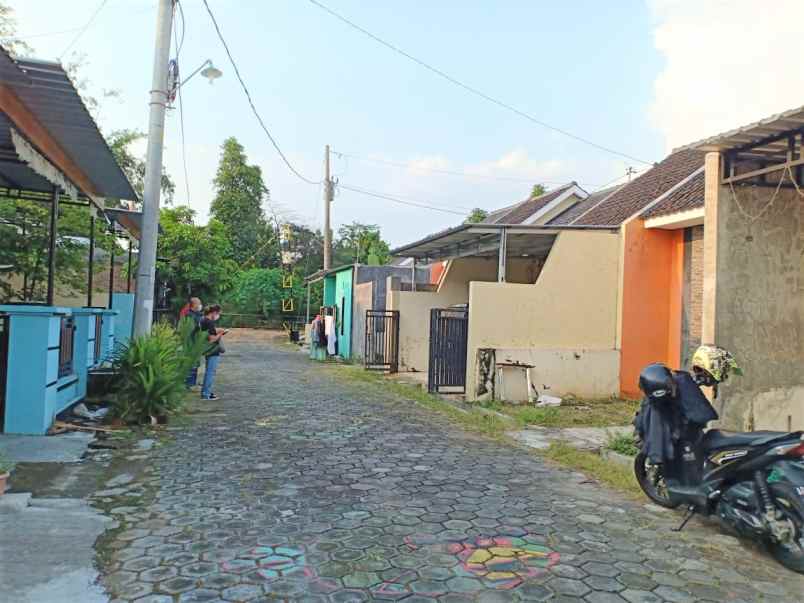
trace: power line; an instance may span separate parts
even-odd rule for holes
[[[377,198],[386,200],[400,204],[416,207],[457,215],[465,217],[467,213],[416,202],[408,201],[382,193],[367,190],[343,184],[337,184],[340,188],[361,194]]]
[[[538,182],[546,184],[559,185],[566,184],[566,181],[554,181],[544,180],[537,178],[529,179],[508,177],[480,174],[476,174],[436,168],[423,167],[410,163],[392,161],[366,157],[343,152],[333,151],[337,156],[342,157],[355,159],[361,161],[374,163],[413,170],[417,170],[461,177],[485,179],[531,184]],[[597,185],[586,183],[587,186],[597,186]]]
[[[388,42],[346,18],[317,0],[308,0],[313,4],[352,28],[360,32],[389,49],[412,61],[453,84],[481,98],[516,114],[536,124],[603,151],[645,164],[650,164],[653,162],[646,161],[594,142],[563,129],[549,124],[530,115],[461,81],[441,70],[421,60]]]
[[[24,41],[32,39],[62,35],[80,31],[88,27],[86,26],[76,27],[64,30],[45,32],[22,36],[15,36],[8,38],[4,38],[4,40],[17,41]],[[128,14],[136,15],[153,10],[157,5],[153,5],[133,12]]]
[[[190,190],[186,157],[185,127],[184,122],[183,100],[180,82],[177,88],[177,92],[179,108],[179,114],[181,141],[183,170],[185,183],[186,205],[190,206]],[[183,9],[179,1],[175,4],[178,6],[182,24],[182,29],[181,42],[179,39],[176,20],[173,21],[174,37],[174,41],[176,52],[176,65],[179,66],[179,57],[183,46],[186,30],[186,23],[184,17]],[[177,77],[177,80],[181,78]]]
[[[90,18],[61,54],[58,60],[61,60],[67,53],[80,39],[95,20],[98,15],[107,3],[109,0],[102,0]]]
[[[309,179],[304,176],[291,164],[266,126],[262,118],[257,110],[250,93],[243,79],[240,74],[238,67],[234,60],[227,44],[222,34],[216,19],[209,6],[207,0],[203,0],[204,5],[212,21],[218,37],[224,48],[250,106],[257,120],[276,151],[290,171],[301,180],[309,184],[316,185],[320,182]]]

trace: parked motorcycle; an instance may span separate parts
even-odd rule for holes
[[[677,531],[682,530],[695,513],[716,516],[725,526],[735,529],[741,536],[762,542],[777,561],[793,571],[804,573],[804,431],[790,433],[767,431],[732,433],[715,429],[705,430],[707,424],[719,417],[702,392],[700,386],[716,387],[739,369],[729,353],[714,346],[702,346],[694,356],[692,372],[672,371],[660,363],[646,366],[640,376],[640,387],[645,395],[635,425],[640,452],[634,462],[635,476],[642,490],[654,503],[669,508],[687,506],[687,513]]]

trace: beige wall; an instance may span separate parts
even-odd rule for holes
[[[517,350],[551,350],[557,352],[584,352],[581,357],[589,360],[588,364],[612,368],[611,383],[617,383],[618,368],[616,345],[619,256],[619,237],[618,233],[583,231],[563,231],[558,236],[535,285],[473,282],[470,288],[469,338],[467,355],[467,398],[475,398],[477,351],[482,348]],[[597,378],[586,380],[585,375],[597,374],[597,370],[587,370],[579,362],[574,386],[566,386],[589,395],[611,395],[617,388],[592,393],[593,389],[609,382]],[[591,355],[584,355],[587,350],[608,351],[610,357],[601,364]]]
[[[774,199],[775,188],[735,187],[736,200],[729,187],[719,186],[718,180],[707,175],[705,253],[715,252],[705,259],[703,338],[732,351],[745,374],[732,378],[722,387],[716,404],[723,426],[732,429],[804,429],[804,235],[804,205],[795,190],[781,189]],[[707,161],[707,169],[717,169],[717,163]]]
[[[352,330],[352,357],[357,360],[361,360],[364,358],[365,344],[366,317],[366,311],[372,309],[373,289],[373,281],[354,285],[353,297]]]
[[[577,203],[581,201],[581,198],[574,194],[573,194],[547,213],[539,217],[540,218],[532,223],[542,225],[546,224],[555,217],[562,213]]]

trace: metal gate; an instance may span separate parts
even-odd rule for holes
[[[431,309],[428,391],[432,393],[438,393],[443,388],[450,388],[449,393],[465,393],[466,377],[466,362],[468,331],[468,309]]]
[[[367,370],[380,370],[394,373],[398,372],[399,356],[399,311],[367,310],[366,315],[364,357],[364,365]]]
[[[9,316],[5,315],[0,315],[0,434],[4,431],[5,404],[6,400],[7,379],[8,371],[9,333],[10,323]]]

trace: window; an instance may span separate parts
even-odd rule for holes
[[[62,378],[73,373],[73,351],[74,333],[75,327],[73,318],[65,316],[61,318],[60,332],[59,353],[58,378]]]

